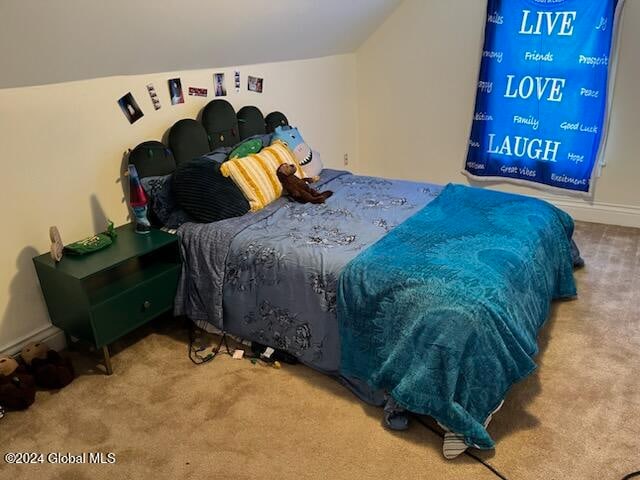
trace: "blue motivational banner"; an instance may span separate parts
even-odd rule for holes
[[[609,78],[614,66],[616,31],[623,0],[488,0],[485,34],[472,128],[464,174],[478,180],[508,179],[518,183],[532,183],[583,194],[592,192],[595,168],[599,161],[608,122]]]

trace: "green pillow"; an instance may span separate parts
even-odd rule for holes
[[[259,153],[263,146],[262,140],[258,138],[254,138],[246,141],[237,146],[229,155],[229,159],[240,158],[245,157],[249,155]]]

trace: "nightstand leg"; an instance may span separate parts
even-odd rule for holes
[[[109,349],[107,345],[106,345],[102,348],[103,350],[104,362],[106,369],[106,374],[110,376],[113,372],[111,361],[111,359]]]

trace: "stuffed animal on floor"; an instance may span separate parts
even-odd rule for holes
[[[34,377],[37,386],[44,389],[60,389],[71,383],[74,378],[74,370],[70,360],[62,356],[57,352],[48,348],[47,344],[41,343],[30,343],[23,348],[21,355],[27,367]]]
[[[17,361],[10,357],[0,357],[0,406],[8,411],[17,410],[24,410],[34,403],[35,399],[36,388],[34,378],[23,366],[19,365]]]
[[[301,179],[295,176],[296,170],[296,166],[289,164],[281,164],[277,170],[277,176],[288,196],[300,203],[309,203],[320,204],[325,202],[333,193],[332,191],[319,192],[307,185],[313,180],[310,178],[305,178]]]

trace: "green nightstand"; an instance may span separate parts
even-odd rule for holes
[[[63,330],[66,335],[90,342],[97,348],[103,350],[107,374],[113,373],[108,345],[133,330],[172,308],[181,269],[177,236],[155,229],[145,235],[135,234],[133,223],[116,228],[118,236],[109,247],[85,256],[66,255],[57,265],[47,253],[34,258],[34,262],[52,323]]]

